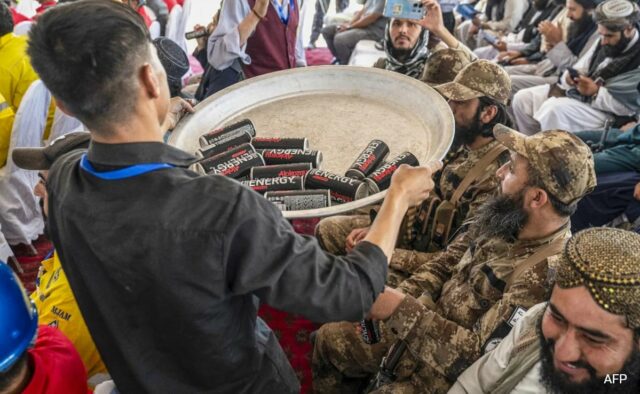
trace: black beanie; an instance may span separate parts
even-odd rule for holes
[[[170,39],[165,37],[158,37],[152,41],[157,50],[159,59],[163,66],[166,72],[168,80],[171,82],[180,82],[182,78],[189,69],[189,61],[187,56],[180,46]]]

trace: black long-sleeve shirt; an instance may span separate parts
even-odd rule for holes
[[[259,300],[286,311],[301,314],[314,321],[359,320],[366,314],[378,293],[383,290],[386,273],[386,257],[377,246],[363,241],[349,256],[337,257],[323,253],[315,239],[296,234],[278,210],[258,194],[232,180],[219,176],[200,176],[186,168],[194,159],[190,154],[161,143],[100,144],[92,142],[86,157],[96,169],[110,169],[145,163],[168,163],[176,166],[121,180],[102,180],[79,167],[80,151],[71,152],[56,161],[49,174],[49,221],[52,238],[87,325],[102,357],[119,390],[124,393],[298,393],[298,382],[274,335],[256,315]]]

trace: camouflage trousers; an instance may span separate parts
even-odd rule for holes
[[[321,247],[328,252],[337,255],[342,255],[346,253],[345,246],[347,237],[353,229],[368,227],[371,223],[370,219],[368,215],[352,215],[350,216],[334,216],[321,220],[316,228],[316,236]],[[396,287],[410,275],[402,270],[389,267],[387,278],[387,285]]]
[[[356,324],[347,322],[325,324],[318,330],[315,341],[313,356],[313,385],[314,393],[320,394],[345,393],[360,393],[379,370],[380,363],[397,338],[380,322],[381,341],[373,345],[366,344],[356,330]],[[407,348],[395,372],[398,377],[393,383],[380,387],[371,392],[378,394],[401,394],[446,393],[451,385],[444,377],[427,365],[418,361]]]
[[[350,216],[334,216],[321,220],[316,228],[316,236],[322,248],[330,253],[338,255],[345,254],[345,249],[346,239],[353,229],[368,227],[371,223],[368,215],[352,215]],[[387,280],[387,286],[396,287],[402,282],[415,272],[424,264],[431,260],[438,253],[426,253],[403,249],[396,248],[391,259],[389,266]]]

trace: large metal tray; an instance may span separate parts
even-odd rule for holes
[[[245,118],[252,119],[259,136],[271,136],[308,137],[311,149],[323,151],[324,159],[322,168],[342,175],[371,139],[381,139],[389,145],[392,157],[406,150],[411,151],[423,163],[433,159],[443,159],[453,139],[454,119],[448,104],[437,92],[426,84],[399,74],[379,69],[341,66],[319,66],[277,72],[243,81],[212,96],[198,105],[195,113],[182,120],[169,139],[169,143],[192,153],[199,147],[198,138],[211,129]],[[329,216],[346,212],[376,203],[383,199],[387,192],[381,192],[353,202],[321,209],[284,212],[286,218],[304,218]]]

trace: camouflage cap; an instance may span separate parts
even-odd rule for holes
[[[599,306],[614,314],[625,316],[629,327],[633,329],[640,328],[640,235],[632,232],[613,228],[592,228],[580,232],[573,236],[567,243],[558,265],[556,276],[556,284],[561,288],[572,288],[580,286],[585,286]]]
[[[453,81],[436,87],[439,92],[448,99],[458,101],[464,101],[485,96],[493,99],[504,104],[508,101],[511,91],[511,81],[507,72],[501,67],[495,63],[485,60],[479,60],[469,64],[460,71]]]
[[[453,81],[459,72],[472,61],[471,56],[463,50],[450,48],[445,48],[433,52],[426,62],[421,80],[430,85],[439,85]]]
[[[584,142],[574,135],[566,131],[560,130],[550,130],[541,132],[531,136],[526,136],[499,123],[493,130],[495,138],[509,149],[527,158],[532,169],[536,171],[542,182],[546,191],[565,204],[570,204],[578,200],[593,189],[596,185],[596,179],[593,155],[590,149]]]

